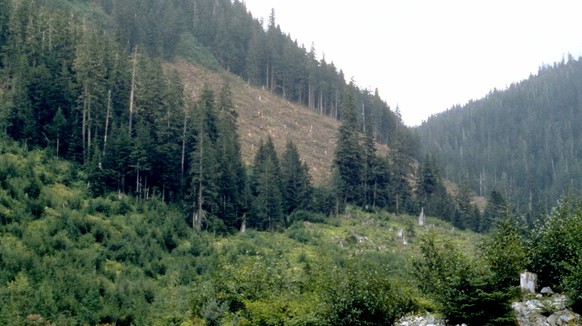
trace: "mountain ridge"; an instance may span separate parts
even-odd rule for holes
[[[581,188],[582,167],[577,163],[582,156],[582,134],[574,123],[582,120],[582,61],[569,56],[568,60],[549,66],[541,67],[536,75],[531,75],[528,79],[513,84],[503,91],[494,90],[482,99],[470,102],[463,106],[456,106],[445,112],[433,116],[415,130],[419,133],[424,152],[435,153],[444,163],[444,176],[457,184],[467,184],[478,194],[486,196],[492,190],[501,190],[514,204],[517,211],[526,214],[530,224],[538,214],[548,213],[556,199],[569,192],[579,192]]]

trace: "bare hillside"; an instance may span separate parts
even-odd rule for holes
[[[265,90],[251,86],[238,77],[228,73],[214,71],[179,60],[174,63],[167,64],[166,68],[175,69],[181,74],[186,92],[195,100],[205,84],[218,93],[224,81],[230,84],[233,95],[233,101],[239,115],[239,133],[242,145],[243,157],[246,163],[250,163],[261,140],[271,134],[278,151],[282,151],[288,139],[292,140],[297,146],[301,156],[309,165],[314,182],[321,183],[330,176],[334,150],[336,142],[336,130],[339,125],[338,121],[311,111],[304,107],[285,100]]]

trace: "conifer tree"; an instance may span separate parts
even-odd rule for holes
[[[358,128],[354,100],[352,92],[348,92],[342,111],[342,122],[338,130],[338,140],[335,152],[334,165],[339,177],[337,181],[340,183],[335,186],[339,189],[340,199],[345,203],[357,203],[361,194],[361,186],[363,166],[363,152],[360,140],[361,137]]]
[[[479,230],[479,225],[480,215],[478,210],[476,206],[471,203],[471,192],[469,186],[466,182],[460,185],[459,190],[456,197],[457,206],[457,210],[455,218],[453,221],[453,224],[458,227],[463,229],[466,228],[475,231]]]
[[[255,157],[253,167],[251,189],[254,196],[251,223],[251,225],[260,229],[274,230],[283,225],[283,202],[281,190],[281,176],[279,163],[272,140],[269,136],[265,144],[262,140]]]
[[[409,177],[412,173],[411,145],[406,137],[401,133],[397,133],[395,138],[390,157],[391,161],[391,185],[390,189],[391,195],[391,199],[390,206],[392,210],[398,214],[405,212],[412,213],[416,211],[416,207],[414,199],[412,195],[412,190],[409,181]]]
[[[487,232],[493,228],[496,224],[496,223],[501,221],[509,215],[509,211],[508,205],[506,201],[501,193],[494,189],[489,195],[485,209],[482,217],[479,224],[479,232]]]
[[[229,85],[224,83],[219,95],[217,105],[219,116],[218,126],[217,153],[220,173],[218,182],[219,186],[219,211],[218,216],[223,219],[226,226],[232,229],[237,229],[240,225],[240,220],[245,213],[247,209],[245,201],[246,185],[246,175],[244,165],[242,158],[240,144],[237,132],[237,119],[238,115],[232,102],[232,97]]]
[[[190,154],[191,158],[190,168],[191,190],[191,198],[193,205],[193,213],[192,218],[193,228],[200,230],[203,224],[210,215],[216,212],[216,207],[218,168],[218,162],[216,158],[216,142],[218,134],[215,111],[214,94],[208,87],[205,87],[197,103],[193,124],[196,131],[195,150]]]
[[[9,21],[11,13],[12,5],[11,0],[0,0],[0,49],[2,49],[7,41],[9,37]],[[0,69],[3,67],[4,55],[0,55]]]
[[[179,198],[181,182],[180,170],[181,144],[180,140],[182,129],[182,112],[185,110],[184,91],[178,75],[174,72],[169,75],[165,81],[164,93],[162,95],[162,108],[157,111],[156,132],[156,155],[154,163],[157,171],[157,186],[161,188],[162,198],[172,201]]]
[[[86,31],[82,39],[77,48],[74,65],[77,81],[81,88],[81,95],[79,99],[79,106],[82,118],[82,135],[83,159],[86,163],[92,153],[91,148],[93,144],[93,137],[96,131],[102,124],[95,120],[99,117],[105,116],[105,110],[107,97],[105,57],[104,48],[104,39],[93,32]]]
[[[364,207],[375,207],[379,188],[378,181],[381,166],[377,155],[374,140],[370,128],[368,128],[364,134],[363,155],[364,162],[362,176],[362,185],[363,203]]]
[[[294,143],[290,139],[287,143],[285,151],[282,156],[281,165],[282,191],[284,206],[284,211],[286,214],[290,214],[296,209],[302,209],[304,210],[309,208],[312,194],[312,188],[307,165],[301,162],[298,150]]]
[[[59,107],[51,123],[48,128],[48,131],[52,141],[54,144],[55,155],[58,157],[61,150],[61,143],[62,139],[66,132],[67,122],[62,109]]]
[[[440,175],[435,158],[431,156],[427,155],[424,160],[419,166],[416,174],[417,178],[416,196],[419,204],[428,215],[437,217],[447,221],[453,221],[455,212],[455,205],[454,201],[447,191]]]

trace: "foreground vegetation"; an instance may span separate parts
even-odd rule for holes
[[[349,206],[342,216],[330,217],[299,211],[287,217],[285,228],[275,232],[261,232],[250,229],[245,232],[223,236],[193,230],[186,215],[177,208],[156,198],[143,199],[116,193],[93,197],[88,191],[84,174],[78,165],[57,158],[45,150],[29,151],[13,142],[3,141],[0,151],[0,292],[3,304],[0,308],[0,324],[16,325],[43,320],[59,324],[89,324],[216,325],[220,324],[309,325],[385,325],[408,313],[427,310],[439,312],[452,322],[489,319],[491,324],[503,325],[512,319],[507,303],[518,297],[516,273],[529,266],[539,273],[541,282],[570,293],[576,308],[580,302],[580,211],[575,205],[561,203],[552,216],[529,237],[529,248],[515,224],[507,224],[492,234],[481,235],[456,229],[446,222],[428,217],[425,226],[418,226],[416,217],[396,215],[380,211],[371,213]],[[560,249],[561,256],[550,255]]]

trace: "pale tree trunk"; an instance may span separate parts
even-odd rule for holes
[[[322,116],[323,114],[323,92],[324,91],[320,90],[319,99],[319,112]]]
[[[135,110],[134,106],[134,102],[136,83],[136,75],[137,55],[137,46],[133,50],[132,67],[131,87],[130,91],[129,110],[129,134],[131,138],[132,130],[132,126],[133,114]]]
[[[184,108],[183,132],[182,137],[182,141],[181,162],[181,177],[183,180],[185,173],[185,157],[186,143],[187,123],[187,108]]]
[[[336,90],[335,95],[335,106],[334,104],[335,110],[335,118],[337,121],[338,117],[338,111],[339,95],[339,91]]]
[[[89,161],[91,158],[91,109],[91,95],[89,93],[89,95],[87,110],[87,157]]]
[[[110,115],[111,103],[111,90],[109,90],[108,93],[108,98],[106,114],[105,128],[103,129],[105,130],[104,135],[104,141],[103,146],[102,157],[105,157],[107,143],[108,133],[109,119]]]
[[[362,119],[363,129],[363,133],[366,133],[366,128],[365,111],[365,105],[366,104],[362,103]]]
[[[198,181],[198,187],[197,210],[197,224],[192,227],[199,231],[201,228],[202,221],[204,217],[203,204],[204,199],[203,196],[203,177],[204,173],[203,169],[204,147],[204,141],[200,135],[199,140],[200,153],[198,163],[198,174],[199,172]],[[203,119],[199,119],[199,131],[203,133]]]
[[[83,154],[83,163],[85,164],[87,161],[87,155],[86,140],[87,118],[87,101],[88,87],[86,83],[84,86],[83,106],[82,117],[82,132]]]

